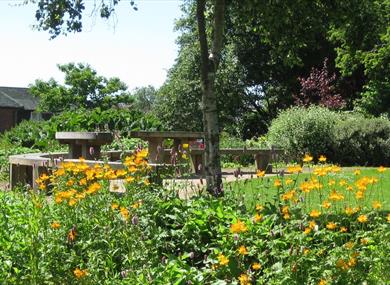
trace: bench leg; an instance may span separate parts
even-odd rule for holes
[[[162,146],[163,144],[163,139],[161,138],[149,138],[148,142],[149,162],[150,163],[160,163],[164,161],[164,150]]]
[[[272,165],[268,164],[270,163],[270,155],[268,154],[256,154],[255,156],[256,166],[257,170],[262,171],[266,171],[266,173],[272,173]]]

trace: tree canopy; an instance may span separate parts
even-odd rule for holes
[[[75,110],[82,108],[89,109],[97,108],[108,109],[119,104],[128,104],[134,101],[127,90],[127,85],[117,78],[106,78],[97,74],[97,72],[89,65],[69,63],[70,64],[58,65],[58,68],[65,74],[64,85],[62,85],[53,79],[48,81],[36,80],[35,84],[30,86],[30,92],[41,99],[38,107],[40,111],[54,113],[59,113],[64,111]]]

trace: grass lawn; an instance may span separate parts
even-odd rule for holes
[[[308,210],[315,208],[320,209],[320,206],[325,199],[332,204],[332,211],[343,211],[347,206],[365,208],[371,209],[373,201],[379,201],[382,206],[381,210],[390,210],[390,171],[388,168],[384,173],[379,173],[377,168],[367,168],[363,167],[359,168],[343,168],[341,172],[328,174],[322,177],[318,177],[314,175],[312,170],[306,173],[284,175],[284,177],[279,176],[269,176],[261,178],[235,181],[226,186],[228,195],[233,195],[238,199],[243,199],[246,205],[253,208],[257,204],[265,204],[267,201],[271,203],[276,200],[281,199],[282,195],[294,189],[296,190],[295,198],[304,199],[304,207]],[[367,189],[362,199],[357,199],[356,194],[358,191],[356,182],[364,177],[370,178],[374,177],[378,179],[377,183],[367,185]],[[300,186],[303,182],[312,180],[311,179],[316,177],[323,188],[313,190],[308,193],[304,193],[300,190]],[[329,196],[334,189],[337,193],[343,195],[343,199],[338,201],[330,200]],[[273,185],[276,179],[280,180],[282,185],[279,189]],[[354,172],[359,169],[361,174],[357,175]],[[352,186],[352,190],[347,190],[347,186]]]

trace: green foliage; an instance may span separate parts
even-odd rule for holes
[[[333,160],[343,165],[388,165],[390,160],[390,122],[388,119],[374,118],[365,118],[362,116],[345,116],[344,119],[338,122],[334,130],[334,135],[335,143],[333,153],[334,157]]]
[[[286,150],[288,156],[296,160],[300,160],[306,152],[318,157],[321,153],[325,155],[333,162],[343,165],[367,165],[371,166],[388,165],[390,149],[390,120],[383,118],[367,118],[360,114],[350,113],[336,113],[321,107],[299,108],[295,107],[280,113],[279,117],[273,121],[268,134],[268,138],[271,143],[279,146]]]
[[[308,108],[296,107],[281,112],[277,118],[273,120],[268,133],[268,138],[271,143],[282,147],[291,158],[299,161],[305,153],[309,153],[317,157],[321,154],[328,154],[334,144],[334,131],[335,125],[339,120],[339,116],[334,112],[322,107],[312,106]]]
[[[130,131],[139,130],[153,130],[159,127],[159,121],[151,115],[147,115],[143,116],[142,112],[123,109],[113,109],[103,110],[97,108],[90,110],[82,110],[64,112],[52,117],[47,121],[24,121],[14,128],[4,134],[2,139],[15,146],[29,147],[44,150],[58,150],[59,146],[58,141],[54,140],[56,132],[61,131],[109,131],[118,132],[122,136],[127,136]]]
[[[57,66],[65,75],[65,85],[61,85],[52,78],[47,82],[37,80],[34,85],[30,86],[30,92],[35,96],[40,98],[38,107],[41,112],[60,113],[66,111],[73,111],[82,108],[90,109],[99,108],[104,110],[122,104],[130,104],[133,100],[127,91],[127,86],[117,78],[107,78],[97,75],[97,72],[88,65],[69,63],[71,64],[59,65]]]
[[[57,203],[43,192],[38,193],[31,191],[0,192],[0,279],[6,284],[158,284],[236,284],[247,275],[255,284],[318,284],[320,280],[341,284],[386,284],[389,279],[389,257],[390,235],[387,211],[372,210],[371,205],[362,207],[358,213],[346,214],[342,210],[351,200],[335,202],[331,209],[322,209],[323,214],[316,218],[310,217],[310,211],[299,202],[277,199],[293,186],[297,200],[307,203],[306,196],[293,185],[287,186],[283,180],[282,187],[271,186],[267,178],[257,179],[259,189],[248,204],[243,199],[243,191],[235,192],[226,190],[226,195],[217,200],[205,194],[187,199],[179,199],[177,191],[137,182],[126,184],[127,192],[120,195],[108,192],[108,181],[104,178],[98,191],[85,197],[81,195],[75,206],[64,202]],[[61,180],[64,190],[68,181],[73,180],[73,188],[81,193],[89,188],[79,183],[86,173],[69,169]],[[264,199],[258,193],[274,193],[276,198],[263,203]],[[74,272],[78,268],[87,274],[78,279]],[[366,215],[368,222],[358,222],[359,215]],[[350,184],[354,180],[340,175],[331,179],[347,179]],[[326,228],[330,221],[335,223],[336,229]],[[319,190],[324,194],[333,187]],[[378,190],[371,188],[366,193]],[[75,233],[74,238],[70,238],[70,233]],[[257,262],[260,267],[252,268]],[[316,225],[310,228],[310,222]]]

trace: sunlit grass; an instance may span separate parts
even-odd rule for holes
[[[279,200],[283,194],[294,189],[297,191],[297,198],[303,200],[304,207],[308,210],[318,208],[325,200],[329,200],[329,196],[333,190],[343,195],[344,199],[337,201],[330,201],[332,205],[332,211],[343,211],[347,206],[371,209],[373,201],[379,201],[381,204],[381,210],[390,210],[390,169],[380,174],[377,168],[363,168],[343,168],[341,172],[336,174],[328,174],[322,177],[318,177],[313,174],[313,169],[309,169],[309,173],[290,174],[280,175],[244,180],[237,180],[227,185],[227,195],[234,195],[237,199],[241,199],[249,206],[253,206],[259,204],[273,203]],[[374,177],[378,178],[378,182],[368,186],[363,199],[356,199],[356,181],[364,177]],[[319,183],[323,186],[321,190],[313,190],[308,193],[304,193],[300,191],[300,186],[303,182],[311,180],[313,178],[317,178]],[[276,179],[280,180],[282,186],[278,188],[274,186]],[[340,186],[340,181],[346,181],[346,185]],[[346,188],[351,185],[353,189],[349,191]],[[360,170],[360,174],[354,172],[358,169]]]

